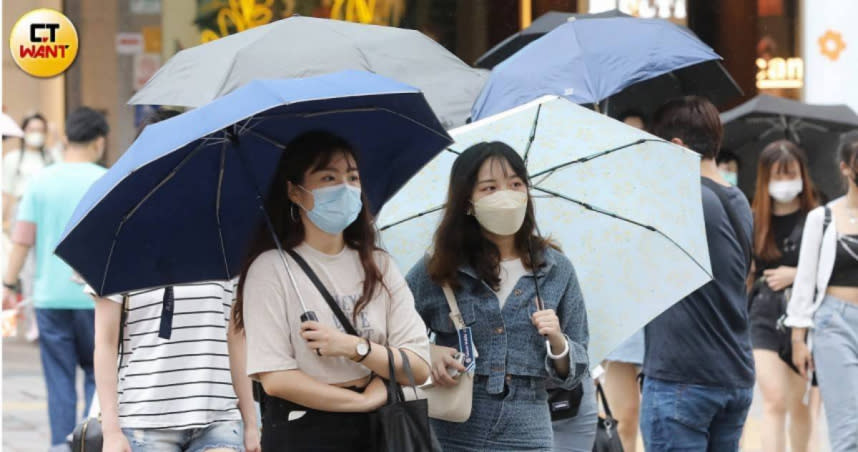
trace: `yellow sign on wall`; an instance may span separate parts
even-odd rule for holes
[[[780,88],[795,89],[803,87],[804,81],[804,63],[802,59],[797,57],[787,58],[782,58],[778,57],[769,59],[757,58],[756,63],[758,70],[756,78],[756,84],[758,89],[776,89]]]

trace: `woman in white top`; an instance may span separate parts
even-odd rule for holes
[[[266,208],[284,251],[293,252],[308,263],[360,336],[348,335],[327,302],[292,256],[279,254],[267,228],[261,228],[240,282],[240,293],[234,309],[235,324],[244,328],[247,344],[247,374],[260,382],[265,394],[262,400],[262,450],[319,451],[373,451],[368,413],[385,404],[388,395],[381,379],[389,376],[387,346],[393,349],[398,382],[407,383],[399,350],[407,354],[417,382],[424,382],[429,376],[429,347],[425,326],[414,308],[414,298],[390,256],[376,247],[375,233],[357,169],[355,153],[348,142],[327,132],[308,132],[287,144],[268,194]],[[319,321],[304,321],[299,295]],[[287,259],[298,293],[283,263]]]
[[[10,222],[14,216],[14,210],[17,202],[24,192],[30,178],[43,168],[54,161],[54,157],[46,148],[46,142],[47,122],[43,116],[37,113],[23,119],[21,127],[24,133],[20,149],[10,151],[3,156],[2,166],[3,218],[4,230],[9,230]]]
[[[251,383],[244,371],[245,337],[231,324],[231,311],[234,299],[233,282],[202,282],[154,290],[143,290],[126,296],[96,297],[94,369],[101,410],[104,452],[181,451],[196,452],[201,451],[216,452],[236,451],[259,452],[259,433]],[[145,120],[138,133],[146,126],[178,115],[176,111],[158,110]],[[117,346],[121,339],[121,356]]]
[[[43,168],[55,160],[54,156],[46,148],[46,133],[48,128],[46,120],[41,114],[36,113],[24,118],[21,125],[24,135],[21,140],[21,148],[7,152],[3,157],[2,164],[2,207],[3,231],[8,236],[13,226],[17,204],[24,192],[30,179]],[[30,253],[21,274],[21,288],[23,296],[27,299],[32,293],[32,283],[34,268],[34,257]],[[27,339],[32,341],[38,338],[38,332],[33,311],[29,304],[23,315],[28,319]]]
[[[844,136],[840,152],[840,170],[848,182],[847,195],[810,212],[804,229],[793,293],[788,306],[786,324],[792,328],[793,362],[805,378],[815,369],[825,408],[831,445],[833,452],[858,450],[858,132],[852,132]],[[806,340],[808,329],[813,329],[812,341],[813,355]]]
[[[101,414],[105,452],[185,451],[190,452],[259,451],[259,434],[250,381],[244,373],[244,342],[240,332],[231,327],[230,316],[233,299],[233,284],[229,282],[205,282],[134,293],[127,297],[127,306],[122,295],[96,299],[94,367]],[[169,291],[173,306],[171,328],[163,329],[165,291]],[[117,361],[117,347],[120,336],[120,321],[123,325],[122,354]]]

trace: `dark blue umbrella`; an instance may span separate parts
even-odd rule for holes
[[[710,97],[716,104],[742,92],[720,64],[720,56],[688,30],[664,20],[615,17],[570,21],[529,44],[495,67],[488,82],[472,108],[472,119],[477,120],[548,95],[557,95],[579,104],[596,105],[628,89],[643,87],[634,92],[635,99],[618,99],[620,104],[650,110],[677,94],[698,94]],[[652,81],[655,85],[649,86],[643,81]]]
[[[263,219],[261,194],[267,193],[285,144],[300,134],[311,130],[326,130],[347,139],[356,149],[365,192],[375,212],[414,174],[451,141],[419,90],[377,75],[355,70],[303,79],[254,81],[204,106],[146,128],[119,161],[93,185],[78,206],[55,253],[70,265],[101,295],[206,280],[226,280],[238,275],[253,232]]]

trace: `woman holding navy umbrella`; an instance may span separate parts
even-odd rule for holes
[[[262,385],[263,450],[301,450],[374,451],[368,413],[382,406],[388,398],[382,378],[390,377],[408,383],[400,351],[407,356],[417,382],[424,382],[429,376],[429,350],[425,326],[414,308],[414,298],[390,256],[376,247],[375,232],[357,168],[356,153],[348,142],[328,132],[309,132],[294,139],[286,147],[267,198],[267,211],[287,257],[278,251],[267,227],[260,230],[240,281],[240,293],[233,312],[235,324],[244,330],[247,340],[247,373]],[[394,348],[396,375],[389,376],[387,347]],[[316,314],[317,320],[307,314],[302,305]],[[283,259],[287,259],[291,272],[287,272]]]

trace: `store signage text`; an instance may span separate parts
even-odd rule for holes
[[[756,85],[758,89],[776,89],[780,88],[795,89],[803,87],[804,79],[804,61],[799,57],[785,58],[776,57],[768,60],[761,58],[756,59],[756,64],[758,71],[756,77]]]

